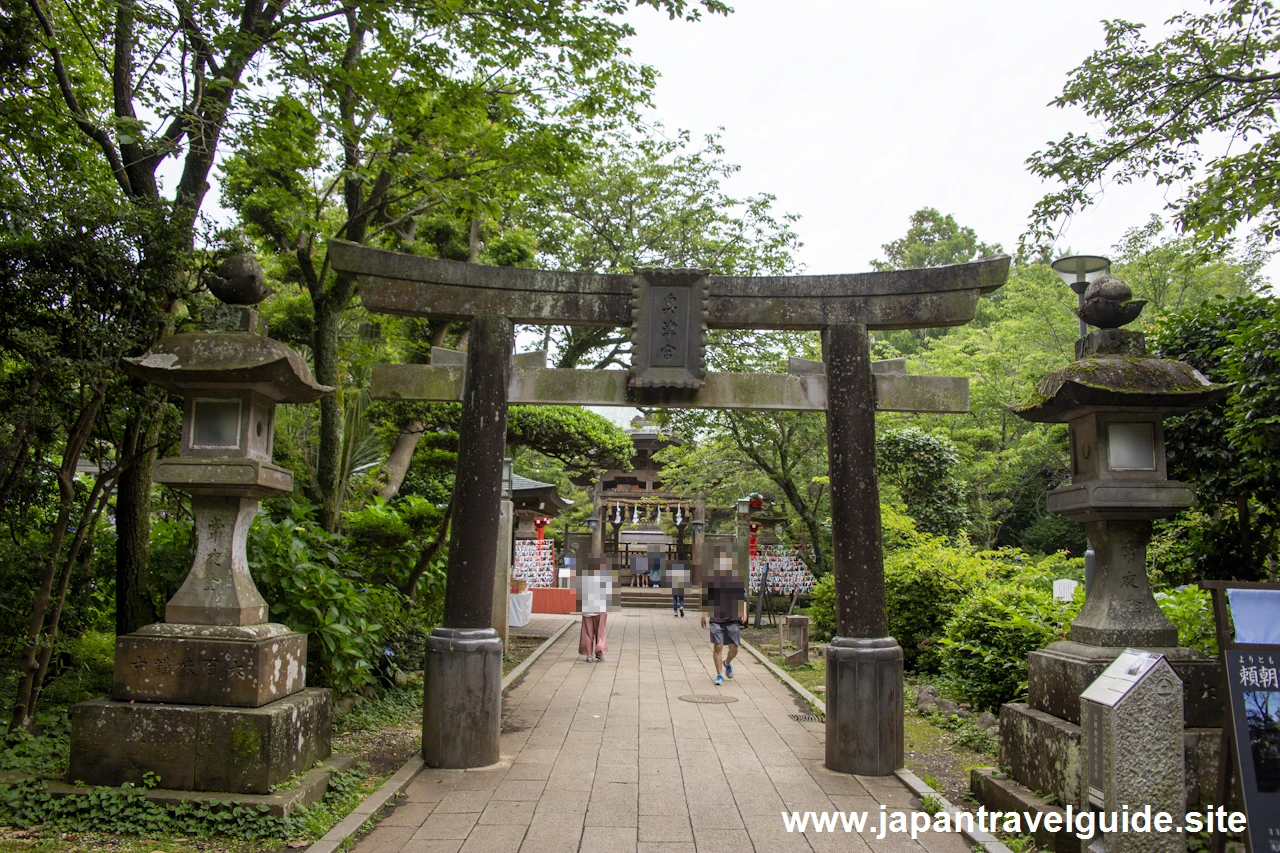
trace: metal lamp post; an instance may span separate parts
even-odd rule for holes
[[[1078,307],[1083,307],[1086,289],[1091,282],[1103,275],[1109,274],[1111,263],[1109,259],[1103,256],[1081,255],[1059,257],[1050,266],[1078,296]],[[1086,537],[1086,549],[1084,554],[1085,570],[1085,593],[1087,597],[1092,589],[1096,572],[1096,553],[1091,540]],[[1079,321],[1080,340],[1084,340],[1088,333],[1088,326],[1082,316]]]

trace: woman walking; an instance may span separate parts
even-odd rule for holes
[[[587,662],[603,661],[607,646],[607,615],[613,594],[613,584],[611,574],[603,565],[603,559],[593,558],[587,572],[578,578],[579,610],[582,616],[579,645],[579,653],[585,656]]]

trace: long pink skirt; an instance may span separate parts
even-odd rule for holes
[[[579,644],[579,654],[592,656],[607,653],[607,629],[606,625],[607,613],[590,615],[583,615],[582,619]]]

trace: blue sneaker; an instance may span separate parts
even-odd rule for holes
[[[730,679],[734,678],[732,665],[726,661],[724,665],[725,669],[725,675]]]
[[[721,686],[724,682],[724,675],[717,674],[715,681],[716,686]]]

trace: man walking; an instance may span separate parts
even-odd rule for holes
[[[674,616],[678,618],[684,617],[686,589],[690,580],[690,573],[683,563],[674,563],[670,572],[672,601]]]
[[[706,629],[710,623],[710,635],[716,672],[715,685],[722,685],[726,676],[733,679],[732,662],[736,656],[740,642],[740,625],[746,620],[746,590],[742,580],[735,570],[733,560],[722,554],[716,556],[712,573],[703,583],[703,614],[701,618],[701,626]]]

